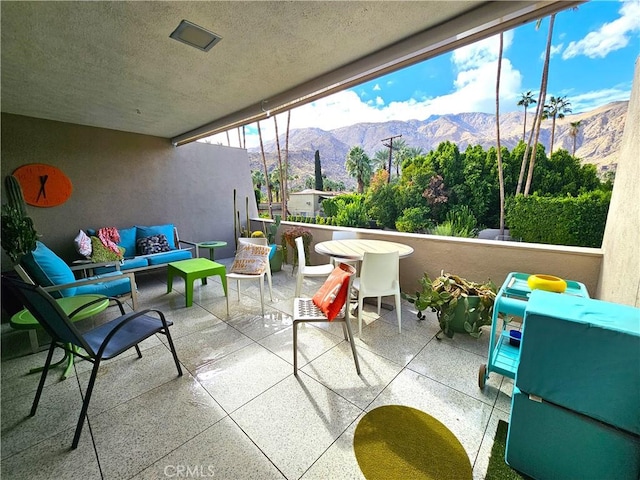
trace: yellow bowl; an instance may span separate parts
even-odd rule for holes
[[[567,283],[563,279],[551,275],[539,274],[530,275],[527,280],[528,286],[533,290],[538,289],[551,292],[562,293],[567,289]]]

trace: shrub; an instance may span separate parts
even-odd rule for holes
[[[426,207],[412,207],[404,210],[402,215],[396,220],[396,229],[401,232],[407,232],[422,233],[427,231],[431,226],[431,221],[429,217],[429,209]]]
[[[477,231],[476,230],[477,223],[476,218],[468,206],[464,205],[454,207],[451,211],[447,213],[445,222],[437,226],[430,232],[435,235],[452,236],[468,238],[472,238],[476,236]]]
[[[356,200],[349,202],[344,202],[341,200],[338,202],[339,206],[339,210],[336,216],[336,221],[339,226],[358,227],[364,227],[368,225],[369,219],[363,197],[359,196]]]
[[[610,191],[599,191],[599,190],[581,194],[577,197],[542,197],[535,195],[527,197],[520,195],[508,199],[506,207],[506,222],[509,226],[510,234],[513,238],[520,238],[526,242],[589,247],[601,247],[611,195]]]

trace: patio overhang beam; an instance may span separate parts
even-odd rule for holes
[[[498,1],[486,2],[469,12],[382,49],[345,66],[341,67],[272,97],[172,138],[172,145],[179,146],[209,136],[256,122],[287,110],[307,104],[316,100],[374,79],[384,75],[465,46],[538,19],[584,3],[584,1],[555,0],[538,2],[532,1]]]

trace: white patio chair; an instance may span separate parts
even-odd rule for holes
[[[301,291],[304,277],[325,277],[329,276],[335,267],[333,264],[327,264],[312,266],[306,265],[306,260],[303,243],[303,238],[298,236],[295,240],[298,257],[298,268],[296,286],[295,296],[299,298]]]
[[[377,312],[380,316],[381,301],[381,297],[392,295],[395,297],[395,305],[397,316],[399,331],[401,333],[401,302],[399,278],[399,259],[398,252],[382,253],[377,253],[365,252],[360,273],[360,277],[356,278],[353,283],[353,288],[358,291],[358,315],[359,335],[361,338],[362,332],[362,322],[363,302],[364,298],[371,297],[377,297],[378,301],[378,308]]]
[[[356,368],[357,374],[360,375],[360,367],[350,322],[349,303],[348,293],[351,289],[355,270],[352,265],[344,264],[337,266],[350,273],[347,288],[347,297],[338,314],[333,320],[329,320],[322,310],[316,306],[311,298],[301,298],[295,297],[294,302],[293,327],[293,351],[294,375],[297,375],[298,364],[297,359],[297,344],[298,324],[304,322],[342,322],[343,330],[345,340],[349,341],[352,351]]]
[[[332,240],[357,239],[357,235],[356,232],[348,231],[332,231]],[[337,257],[331,257],[331,263],[337,266],[340,262],[347,263],[354,266],[356,269],[358,268],[359,260],[342,259]]]
[[[264,317],[264,278],[267,277],[268,281],[270,297],[271,301],[273,301],[272,288],[272,282],[271,271],[268,259],[268,252],[264,259],[266,267],[262,273],[256,274],[227,272],[226,276],[227,280],[236,280],[236,287],[238,294],[238,301],[240,301],[240,281],[249,280],[259,280],[260,290],[261,312]],[[238,238],[239,243],[259,245],[268,247],[267,240],[266,238]]]

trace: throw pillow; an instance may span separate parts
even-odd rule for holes
[[[160,234],[138,239],[136,243],[138,255],[146,255],[170,251],[171,249],[168,243],[167,237],[163,234]]]
[[[230,270],[231,273],[258,275],[263,273],[266,269],[268,265],[268,258],[271,248],[267,246],[252,244],[239,243],[237,252]]]
[[[136,234],[136,241],[142,238],[163,234],[166,237],[171,250],[175,250],[177,247],[174,240],[174,224],[163,224],[165,225],[145,226],[136,226],[137,231]]]
[[[122,260],[124,253],[124,248],[119,247],[120,251],[119,255],[105,247],[101,241],[98,237],[92,236],[91,239],[92,247],[92,251],[91,260],[96,263],[102,263],[107,262],[118,261]]]
[[[81,229],[78,234],[74,239],[74,244],[77,252],[82,256],[86,258],[90,258],[92,253],[92,245],[91,240],[87,234]]]
[[[349,277],[355,273],[355,267],[342,263],[334,269],[325,282],[312,298],[313,303],[326,315],[329,320],[334,320],[344,305],[346,301],[348,293]]]

